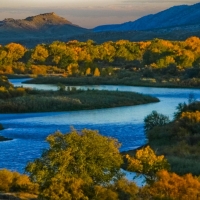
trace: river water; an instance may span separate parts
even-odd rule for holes
[[[188,101],[189,94],[193,94],[197,100],[200,100],[200,89],[188,89],[156,88],[125,86],[107,86],[104,85],[100,86],[83,86],[77,88],[87,89],[85,88],[104,90],[132,91],[151,95],[159,98],[161,102],[143,105],[94,110],[81,111],[59,112],[37,113],[15,114],[0,114],[0,123],[2,123],[5,128],[0,134],[6,137],[13,138],[13,141],[0,142],[0,168],[5,168],[23,173],[27,162],[31,161],[40,156],[43,150],[49,146],[47,144],[44,139],[50,134],[58,130],[64,133],[69,132],[71,127],[80,130],[84,128],[98,130],[103,135],[117,138],[122,145],[120,150],[122,151],[136,148],[147,142],[145,136],[143,126],[143,121],[145,116],[151,113],[152,110],[155,110],[170,117],[171,120],[176,107],[179,103]],[[10,81],[16,86],[22,85],[25,87],[31,87],[39,89],[47,89],[56,90],[58,86],[50,85],[44,85],[24,84],[20,83],[25,79],[11,79]]]

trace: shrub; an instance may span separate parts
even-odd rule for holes
[[[156,126],[162,126],[170,122],[169,117],[166,116],[162,114],[157,113],[157,111],[151,111],[153,112],[149,115],[145,117],[144,122],[145,122],[145,126],[144,127],[146,132],[150,130]]]
[[[6,169],[2,169],[1,171],[0,169],[0,191],[5,192],[24,192],[37,193],[38,188],[37,184],[32,183],[27,175],[20,174],[17,172],[12,172]]]

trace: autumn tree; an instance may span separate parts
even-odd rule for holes
[[[90,75],[91,73],[91,68],[87,68],[85,74],[86,75]]]
[[[16,61],[20,58],[22,58],[26,50],[25,47],[19,44],[15,43],[11,43],[5,46],[7,50],[8,54],[7,52],[7,57],[11,59],[12,61]]]
[[[7,192],[24,192],[37,193],[38,189],[38,185],[31,182],[28,176],[24,174],[20,174],[17,172],[12,172],[6,169],[1,169],[0,172],[0,191]]]
[[[32,162],[27,165],[26,170],[30,175],[31,180],[39,184],[40,196],[50,199],[87,199],[92,196],[94,196],[94,186],[105,186],[111,182],[117,180],[121,175],[120,170],[120,166],[122,163],[122,158],[119,152],[119,144],[117,140],[108,137],[102,136],[96,131],[94,131],[85,129],[81,131],[73,130],[68,134],[64,134],[57,132],[47,137],[47,141],[50,146],[42,155],[41,157]]]
[[[63,55],[66,53],[66,44],[64,42],[57,41],[53,42],[53,43],[49,45],[49,53],[51,57],[52,61],[52,63],[58,64]]]
[[[169,165],[167,161],[164,157],[163,155],[159,156],[157,156],[153,150],[148,146],[147,147],[137,150],[135,155],[134,157],[130,157],[128,154],[126,157],[128,161],[128,170],[135,172],[139,175],[143,174],[145,178],[147,182],[147,183],[151,183],[155,181],[156,179],[156,173],[161,170],[164,169],[169,169]]]
[[[41,63],[45,62],[46,59],[49,55],[49,53],[45,45],[41,44],[37,45],[34,49],[34,50],[31,55],[31,58],[36,61],[43,62]]]
[[[95,77],[100,76],[100,72],[98,68],[95,68],[94,72],[94,76],[97,76]]]
[[[200,198],[200,182],[197,177],[192,176],[191,174],[187,174],[183,176],[180,176],[174,173],[170,173],[166,170],[162,170],[157,173],[157,179],[150,187],[148,186],[144,188],[143,189],[143,193],[144,191],[147,193],[148,199],[155,199],[164,200],[168,199],[169,200],[199,200]]]
[[[7,51],[3,48],[1,46],[0,51],[0,65],[3,65],[4,63],[4,59],[5,59],[7,55]]]

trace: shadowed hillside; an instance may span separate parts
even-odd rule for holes
[[[155,14],[151,14],[140,18],[134,21],[132,21],[120,24],[105,25],[99,26],[93,29],[95,32],[110,31],[119,31],[148,30],[164,28],[178,27],[183,26],[190,25],[199,24],[200,18],[200,3],[199,3],[189,6],[190,5],[185,5],[175,6]]]

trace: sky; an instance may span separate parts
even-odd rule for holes
[[[0,0],[0,21],[6,18],[23,19],[29,16],[33,16],[39,14],[51,12],[55,12],[56,14],[65,18],[73,23],[86,28],[92,28],[99,25],[106,24],[117,24],[129,21],[133,21],[145,15],[149,14],[153,14],[166,9],[173,6],[180,5],[190,5],[200,2],[195,0],[169,0],[167,1],[157,0],[100,0]]]

